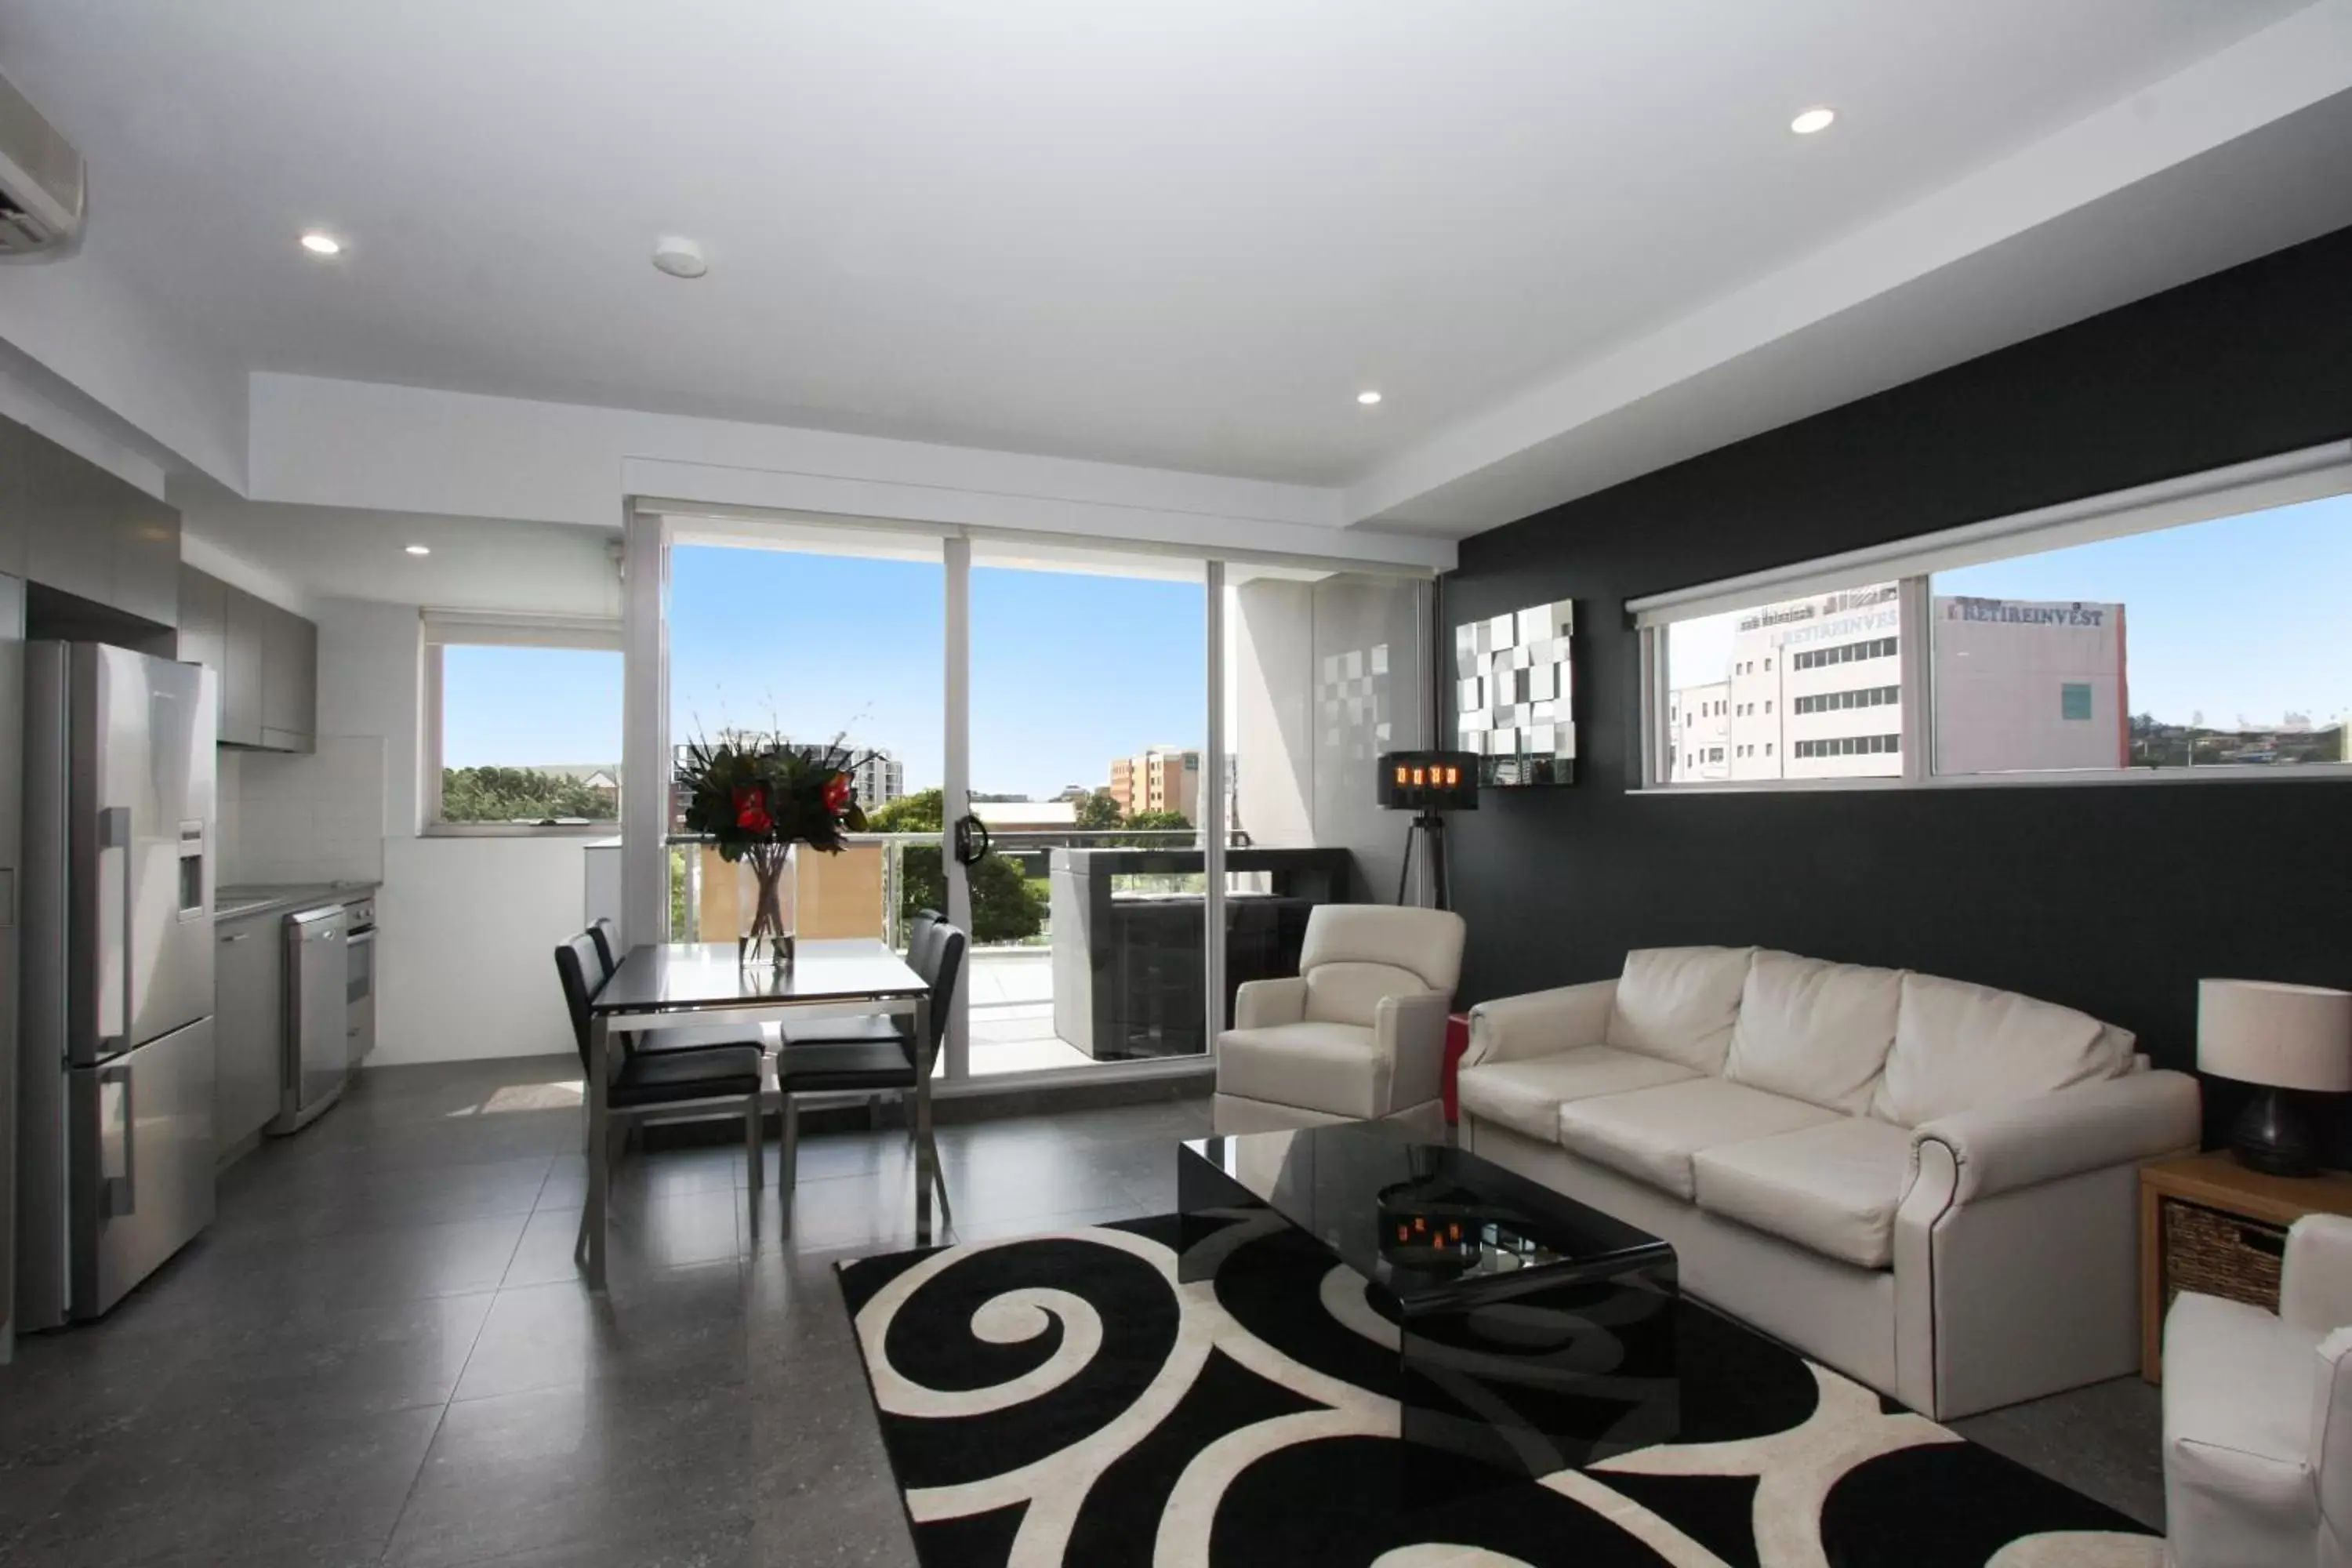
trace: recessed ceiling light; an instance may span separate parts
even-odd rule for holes
[[[1810,135],[1827,129],[1836,119],[1836,111],[1827,107],[1813,107],[1800,112],[1790,122],[1790,128],[1792,132],[1801,135]]]
[[[334,237],[322,231],[314,230],[304,233],[299,241],[305,250],[320,257],[333,257],[339,255],[343,248],[342,243]]]
[[[1380,404],[1382,400],[1382,394],[1376,390],[1367,390],[1358,393],[1357,399],[1360,405],[1368,406]]]
[[[698,244],[689,239],[667,236],[656,242],[652,259],[657,269],[670,276],[688,279],[700,278],[708,272],[708,263]]]
[[[425,556],[431,553],[430,547],[421,544],[411,544],[404,547],[405,553],[414,556]]]

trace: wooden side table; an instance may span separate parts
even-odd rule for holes
[[[2276,1177],[2248,1170],[2224,1151],[2150,1163],[2140,1171],[2143,1340],[2143,1378],[2160,1383],[2163,1320],[2174,1296],[2188,1289],[2276,1310],[2285,1232],[2294,1220],[2313,1212],[2352,1215],[2352,1173],[2326,1172],[2311,1178]]]

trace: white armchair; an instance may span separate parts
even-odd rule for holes
[[[2184,1292],[2172,1305],[2165,1325],[2163,1417],[2168,1548],[2174,1568],[2352,1567],[2352,1218],[2313,1215],[2295,1223],[2287,1237],[2279,1313],[2204,1295]]]
[[[1310,911],[1297,978],[1245,982],[1235,994],[1234,1026],[1220,1035],[1214,1122],[1218,1132],[1241,1132],[1386,1118],[1409,1118],[1438,1129],[1445,1018],[1460,968],[1465,927],[1458,915],[1423,908],[1365,905],[1322,905]]]

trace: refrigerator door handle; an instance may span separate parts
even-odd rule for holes
[[[101,1128],[105,1123],[105,1089],[119,1085],[119,1133],[110,1135],[101,1131],[101,1163],[99,1205],[101,1218],[117,1218],[135,1215],[135,1156],[133,1078],[131,1067],[126,1063],[100,1068],[96,1079],[100,1090]],[[113,1173],[110,1152],[120,1147],[120,1174]]]
[[[119,849],[121,855],[121,1012],[122,1034],[104,1037],[100,1044],[103,1054],[116,1054],[131,1047],[134,1016],[134,996],[136,915],[135,909],[136,879],[131,809],[118,806],[102,808],[98,815],[98,838],[100,850]]]

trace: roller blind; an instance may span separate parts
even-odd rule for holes
[[[425,639],[429,644],[493,645],[622,651],[623,631],[620,620],[602,617],[518,615],[426,609],[421,613]]]

